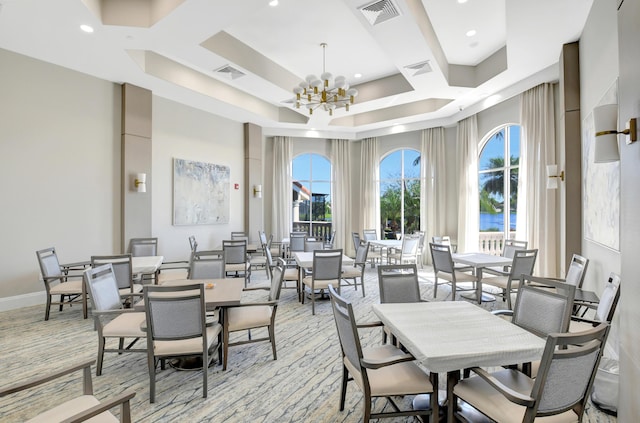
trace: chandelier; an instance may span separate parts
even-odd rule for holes
[[[311,115],[315,109],[321,108],[333,115],[333,110],[344,107],[346,111],[349,111],[349,106],[354,103],[354,100],[358,93],[356,89],[350,88],[344,76],[336,76],[334,80],[332,73],[326,72],[325,66],[326,62],[326,43],[320,44],[323,49],[323,72],[319,79],[314,75],[307,76],[305,80],[292,90],[296,96],[295,104],[295,108],[306,107]]]

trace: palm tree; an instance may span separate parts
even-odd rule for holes
[[[489,173],[482,186],[482,190],[486,191],[490,194],[495,194],[502,195],[504,188],[504,171],[497,171]],[[512,199],[515,199],[517,195],[518,175],[518,169],[516,168],[510,170],[510,195]],[[504,159],[501,157],[494,157],[489,159],[489,164],[488,168],[491,169],[504,168]],[[511,166],[517,166],[519,162],[519,159],[512,156],[510,158]]]

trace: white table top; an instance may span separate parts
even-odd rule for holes
[[[132,274],[138,274],[142,273],[145,274],[150,274],[154,273],[158,270],[162,263],[164,258],[163,256],[139,256],[135,257],[132,257]]]
[[[451,255],[454,262],[468,265],[479,268],[486,267],[507,266],[512,264],[512,259],[507,257],[492,255],[484,253],[455,253]]]
[[[293,254],[297,265],[302,268],[313,268],[313,252],[296,252]],[[354,259],[347,256],[343,254],[342,257],[342,265],[351,265],[354,263]]]
[[[402,248],[402,240],[388,239],[384,239],[382,240],[372,240],[368,241],[370,245],[371,245],[384,248],[395,248],[399,249]]]
[[[427,368],[433,372],[448,372],[476,366],[499,366],[532,361],[540,359],[545,347],[545,340],[479,307],[464,301],[444,301],[438,302],[373,304],[373,311],[411,353]]]

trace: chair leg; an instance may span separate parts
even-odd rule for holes
[[[229,333],[227,319],[225,315],[223,330],[223,371],[226,370],[227,366],[228,355],[229,337]]]
[[[362,275],[360,278],[360,283],[362,291],[362,295],[364,299],[365,296],[365,293],[364,278]],[[355,282],[356,278],[355,280],[354,278],[354,284]]]
[[[101,336],[99,336],[99,345],[97,361],[96,366],[96,376],[100,376],[102,372],[104,354],[105,342],[105,338]]]
[[[150,399],[150,403],[154,403],[155,401],[155,366],[156,364],[155,357],[148,355],[148,366],[150,382],[149,391]]]
[[[203,364],[202,368],[203,376],[203,398],[207,398],[208,392],[208,365],[209,361],[208,356],[208,348],[203,348],[202,362]]]
[[[63,310],[64,300],[65,295],[63,294],[61,294],[60,297],[59,311],[62,311]]]
[[[122,351],[124,348],[124,338],[119,338],[119,350],[118,354],[121,355],[123,351]]]
[[[270,340],[271,343],[274,360],[277,360],[276,346],[275,339],[275,330],[273,322],[268,328]]]
[[[434,298],[436,298],[437,294],[438,279],[439,278],[435,277],[434,282]]]
[[[47,300],[45,314],[45,321],[47,321],[49,319],[51,303],[51,295],[48,294],[47,296]]]
[[[344,411],[345,402],[348,379],[348,372],[347,368],[343,365],[342,385],[341,386],[340,407],[340,411]]]

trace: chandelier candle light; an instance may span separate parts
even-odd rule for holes
[[[332,116],[334,109],[344,107],[346,111],[349,111],[349,106],[354,103],[354,100],[358,93],[356,89],[350,88],[344,76],[336,76],[334,80],[332,73],[326,72],[325,66],[326,64],[326,43],[322,43],[323,53],[323,72],[319,79],[314,75],[307,76],[305,80],[292,90],[296,96],[295,108],[300,108],[302,104],[308,109],[311,116],[316,108],[322,108]]]

